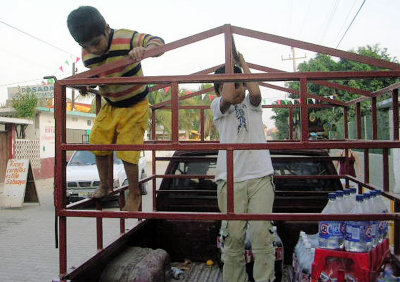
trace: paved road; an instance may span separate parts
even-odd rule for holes
[[[30,281],[34,282],[51,281],[58,278],[59,268],[58,251],[55,247],[55,237],[53,195],[53,179],[35,180],[40,204],[25,204],[20,208],[6,209],[0,207],[0,281],[13,282]],[[68,218],[67,228],[68,260],[68,269],[79,265],[96,253],[95,218]],[[104,247],[119,236],[119,219],[104,219],[103,223],[104,237]],[[143,197],[143,210],[151,210],[151,193]],[[130,227],[135,222],[134,218],[126,221],[126,226]],[[0,196],[3,190],[3,184],[0,184]],[[158,174],[165,171],[157,171]]]

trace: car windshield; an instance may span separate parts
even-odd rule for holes
[[[94,165],[96,164],[95,155],[90,151],[76,151],[73,155],[68,163],[69,166],[81,166]],[[117,157],[115,151],[114,154],[114,164],[117,165],[122,164],[122,161]]]

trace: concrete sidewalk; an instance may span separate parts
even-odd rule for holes
[[[58,251],[55,247],[55,211],[53,203],[53,179],[35,180],[40,204],[25,204],[20,208],[5,209],[0,207],[0,281],[14,282],[29,281],[40,282],[58,279],[59,267],[59,258]],[[96,253],[96,227],[94,218],[68,218],[67,235],[68,269],[78,266]],[[104,246],[106,246],[119,236],[119,219],[103,219]],[[136,220],[132,219],[126,221],[126,226],[131,227]],[[142,200],[148,202],[147,198],[151,198],[151,192]],[[3,190],[3,184],[0,184],[0,196]]]

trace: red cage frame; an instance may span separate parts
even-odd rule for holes
[[[77,74],[71,77],[57,81],[55,85],[56,153],[55,178],[55,205],[59,221],[59,248],[60,280],[71,279],[102,255],[106,255],[108,251],[117,248],[136,227],[125,233],[125,218],[147,219],[151,218],[176,219],[275,220],[305,220],[316,221],[324,219],[333,220],[365,220],[373,218],[380,220],[393,220],[395,228],[395,253],[400,255],[400,197],[389,192],[389,160],[388,156],[390,148],[400,148],[399,133],[398,125],[393,128],[393,140],[378,140],[377,131],[377,97],[389,92],[393,100],[393,124],[399,125],[398,106],[398,90],[400,82],[378,91],[371,92],[335,83],[328,81],[335,79],[347,79],[400,77],[400,64],[381,60],[322,46],[234,26],[228,24],[175,41],[147,52],[144,57],[146,58],[221,34],[225,37],[225,65],[231,65],[231,59],[233,34],[241,35],[338,57],[380,67],[386,70],[378,71],[348,72],[288,72],[249,63],[250,68],[264,72],[262,73],[244,74],[232,74],[232,70],[222,75],[209,75],[217,66],[189,75],[167,76],[154,76],[118,78],[94,78],[94,76],[109,70],[130,64],[135,61],[129,58],[98,68]],[[342,177],[357,184],[359,188],[377,189],[379,188],[369,183],[369,150],[375,148],[383,149],[383,195],[394,202],[395,212],[386,214],[353,215],[343,214],[332,215],[310,214],[288,214],[284,213],[264,214],[235,214],[233,200],[233,151],[251,149],[348,149],[355,148],[364,149],[364,179],[355,178],[348,175]],[[227,150],[228,184],[228,210],[227,214],[217,213],[146,212],[101,211],[101,202],[90,198],[67,206],[65,201],[66,185],[66,151],[73,150],[153,150],[152,174],[141,182],[152,181],[154,205],[156,192],[156,179],[162,177],[175,177],[170,175],[160,175],[155,172],[155,152],[159,150],[206,150],[208,149]],[[178,110],[186,108],[179,105],[179,101],[208,92],[209,88],[183,97],[178,96],[179,83],[203,83],[216,81],[259,81],[260,85],[299,95],[302,102],[298,105],[266,105],[262,107],[289,107],[290,140],[269,142],[264,144],[223,144],[204,140],[204,111],[209,107],[201,106],[190,107],[200,109],[201,131],[201,140],[197,142],[180,141],[178,137]],[[151,107],[154,121],[156,109],[170,109],[172,113],[172,139],[168,141],[151,140],[142,145],[107,145],[73,144],[66,142],[66,87],[78,88],[89,85],[108,84],[134,84],[145,83],[157,84],[150,90],[155,90],[171,85],[172,100]],[[97,229],[97,253],[83,265],[68,273],[67,268],[67,217],[95,217]],[[337,106],[344,108],[345,140],[309,140],[308,119],[308,109],[316,106],[320,107]],[[307,92],[307,83],[314,83],[358,94],[362,97],[349,102],[334,100]],[[361,103],[368,99],[372,100],[373,140],[361,140]],[[103,247],[102,218],[120,218],[120,237],[106,248]],[[356,109],[357,131],[358,140],[348,140],[348,108],[355,105]],[[293,110],[296,106],[300,108],[300,116],[302,133],[300,140],[293,140]],[[299,81],[301,87],[299,92],[267,83],[273,81]],[[95,201],[98,210],[94,211],[78,209]],[[317,105],[307,104],[308,98],[313,98],[325,103]],[[119,195],[122,203],[125,187],[112,192]],[[155,136],[155,125],[153,121],[152,126],[152,136]]]

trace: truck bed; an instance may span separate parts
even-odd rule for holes
[[[222,272],[220,268],[215,264],[211,266],[207,266],[206,263],[194,262],[188,264],[182,265],[184,264],[178,262],[176,263],[172,263],[172,266],[176,267],[183,270],[182,277],[178,281],[184,281],[188,282],[197,281],[214,282],[218,282],[222,281]],[[170,281],[176,281],[178,280],[172,279]]]

